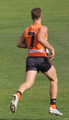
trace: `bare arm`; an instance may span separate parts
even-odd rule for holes
[[[55,56],[55,52],[53,47],[51,46],[47,40],[45,40],[45,36],[47,32],[47,27],[43,26],[44,27],[40,27],[37,38],[40,43],[45,47],[49,49],[51,51],[51,55],[48,57],[51,59]]]
[[[19,39],[17,43],[17,47],[23,48],[27,48],[26,39],[25,41],[24,34],[22,34],[22,35]]]

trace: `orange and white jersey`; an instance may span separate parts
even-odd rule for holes
[[[26,29],[25,29],[24,33],[24,37],[26,41],[28,50],[28,58],[29,56],[36,57],[38,56],[43,57],[47,57],[47,54],[46,54],[44,46],[39,43],[37,39],[37,35],[40,27],[44,26],[40,24],[34,25],[33,24],[31,25]],[[46,40],[48,35],[46,33],[45,38]]]

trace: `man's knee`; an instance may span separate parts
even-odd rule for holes
[[[26,82],[26,86],[28,90],[29,89],[31,88],[33,84],[32,84],[28,82]]]
[[[51,80],[57,83],[58,81],[58,79],[56,75],[54,78],[54,75]]]

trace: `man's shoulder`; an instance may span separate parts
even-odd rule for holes
[[[43,31],[47,32],[47,27],[45,26],[41,26],[39,29],[39,31]]]
[[[47,29],[47,27],[43,25],[39,28],[43,29]]]

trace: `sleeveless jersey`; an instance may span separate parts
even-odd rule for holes
[[[34,25],[33,24],[31,25],[27,28],[25,29],[24,33],[24,37],[26,41],[28,50],[28,57],[31,57],[29,56],[34,57],[40,57],[38,56],[43,57],[47,57],[47,54],[46,54],[44,46],[39,43],[37,39],[37,35],[40,27],[44,26],[40,24]],[[48,35],[48,34],[46,34],[45,37],[46,40]]]

